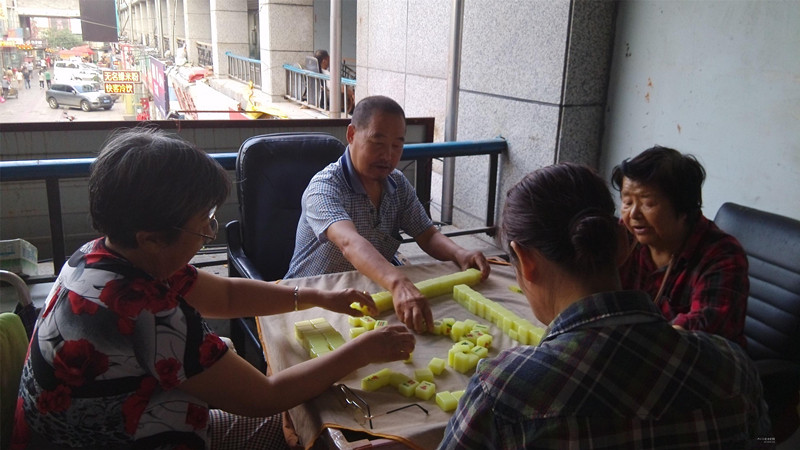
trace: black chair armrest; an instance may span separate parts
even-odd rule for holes
[[[264,281],[253,263],[245,254],[242,247],[240,222],[237,219],[228,223],[225,227],[228,243],[229,277],[242,277]]]
[[[790,375],[800,378],[800,364],[796,363],[798,362],[774,359],[767,359],[755,361],[755,363],[759,373],[762,377],[766,376],[783,374]]]
[[[238,318],[230,319],[231,331],[231,339],[242,357],[247,357],[247,346],[249,341],[257,355],[257,362],[252,361],[255,358],[248,358],[252,364],[263,371],[266,369],[266,362],[264,359],[264,354],[260,339],[254,332],[257,328],[255,322],[256,318]]]
[[[228,223],[225,227],[228,244],[228,255],[229,277],[243,277],[252,279],[263,280],[250,259],[245,255],[242,247],[241,226],[237,219]],[[242,357],[247,357],[248,347],[253,348],[258,355],[254,358],[249,358],[250,362],[261,371],[266,371],[266,362],[263,357],[263,349],[259,339],[253,331],[255,323],[252,325],[248,322],[254,322],[256,318],[233,318],[229,320],[230,326],[231,338],[237,351]]]

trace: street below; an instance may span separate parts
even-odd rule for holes
[[[53,110],[48,104],[46,98],[47,87],[40,88],[38,81],[38,72],[34,72],[31,78],[31,89],[26,89],[23,82],[21,87],[17,88],[18,98],[10,97],[4,103],[0,103],[0,123],[31,122],[62,122],[69,121],[66,116],[73,117],[72,121],[78,122],[95,121],[122,121],[135,119],[135,113],[126,113],[125,97],[120,97],[109,111],[101,109],[96,111],[83,112],[80,108],[70,108],[63,106]]]

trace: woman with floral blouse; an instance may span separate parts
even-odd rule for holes
[[[267,377],[227,347],[208,327],[203,317],[224,318],[274,314],[318,306],[337,312],[361,315],[349,306],[354,300],[375,308],[369,295],[349,289],[339,291],[299,290],[262,281],[221,277],[198,270],[188,263],[198,250],[215,238],[218,228],[215,212],[229,194],[229,182],[225,170],[204,152],[176,137],[151,129],[140,128],[117,133],[107,142],[93,166],[89,182],[92,225],[104,236],[83,245],[64,265],[38,321],[23,372],[12,440],[16,448],[200,448],[285,448],[279,413],[315,397],[348,373],[369,363],[407,359],[414,346],[414,338],[404,326],[388,327],[351,341],[334,351]]]

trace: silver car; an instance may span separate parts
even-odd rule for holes
[[[92,82],[84,82],[63,83],[55,82],[46,92],[46,98],[48,103],[51,108],[56,109],[63,105],[63,106],[80,108],[84,111],[88,111],[100,109],[110,110],[113,107],[114,101],[111,96]]]

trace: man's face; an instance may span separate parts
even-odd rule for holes
[[[356,171],[364,182],[370,181],[383,182],[397,166],[401,158],[405,139],[406,126],[404,118],[398,115],[379,112],[374,114],[367,126],[357,129],[352,124],[347,127],[347,139],[350,146],[350,156]]]

